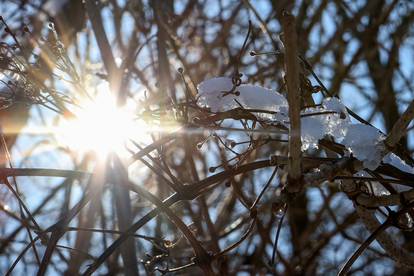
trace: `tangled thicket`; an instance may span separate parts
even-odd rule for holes
[[[0,123],[1,127],[0,246],[0,273],[75,274],[125,274],[129,275],[171,273],[232,275],[237,273],[299,275],[360,273],[409,275],[414,267],[414,191],[414,165],[410,122],[414,118],[413,85],[413,35],[414,6],[410,1],[223,1],[136,0],[132,1],[59,1],[53,0],[3,1],[0,7]],[[149,134],[151,141],[128,141],[129,157],[121,157],[115,152],[102,159],[99,154],[78,152],[61,144],[53,131],[62,119],[75,116],[72,111],[84,97],[92,97],[89,88],[103,82],[110,86],[120,107],[131,100],[137,103],[136,119],[158,127]]]

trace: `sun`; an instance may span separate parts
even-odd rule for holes
[[[127,152],[126,145],[130,139],[135,139],[144,140],[148,138],[147,127],[143,121],[137,119],[136,112],[136,108],[128,104],[124,106],[119,107],[114,96],[110,91],[106,84],[98,86],[96,95],[92,98],[82,100],[77,107],[72,110],[74,116],[70,118],[63,118],[59,124],[57,137],[60,144],[67,147],[71,150],[81,153],[93,152],[100,157],[104,157],[111,153],[116,153],[121,155]]]

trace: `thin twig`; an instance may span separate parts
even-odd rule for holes
[[[392,225],[391,220],[392,219],[388,219],[382,224],[373,232],[370,235],[359,247],[348,260],[341,269],[338,273],[338,276],[344,276],[348,272],[352,265],[357,259],[364,251],[375,239],[376,237],[384,231],[390,226]]]
[[[272,254],[271,263],[272,267],[275,263],[275,260],[277,249],[278,242],[281,230],[283,223],[284,218],[286,214],[288,207],[289,206],[286,206],[283,211],[283,213],[280,219],[278,224],[276,233],[274,241]]]

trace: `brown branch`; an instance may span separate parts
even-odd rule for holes
[[[388,135],[384,142],[386,146],[390,149],[393,149],[403,136],[405,136],[407,131],[407,128],[409,124],[414,117],[414,102],[413,100],[407,108],[394,125],[391,131]]]
[[[195,238],[193,234],[179,217],[164,203],[155,196],[149,192],[137,185],[128,182],[126,183],[131,190],[139,194],[148,200],[163,211],[167,216],[182,232],[193,248],[196,255],[196,262],[200,267],[204,271],[205,275],[214,275],[213,271],[211,267],[211,258],[209,255],[201,245],[199,241]]]
[[[132,223],[133,219],[132,215],[131,202],[129,191],[123,184],[128,178],[128,173],[122,164],[120,159],[114,153],[108,161],[108,172],[109,181],[112,182],[112,192],[115,199],[116,211],[119,230],[125,232]],[[124,272],[128,275],[139,275],[137,257],[134,240],[131,236],[128,240],[129,242],[123,244],[120,249],[124,264]]]
[[[23,176],[34,176],[55,177],[76,178],[80,178],[84,176],[88,176],[92,175],[89,172],[72,170],[51,169],[35,168],[0,168],[0,178],[8,177]]]
[[[106,70],[109,76],[109,81],[112,90],[118,98],[119,100],[123,100],[120,96],[121,91],[118,91],[121,81],[120,77],[121,77],[120,71],[116,64],[114,56],[112,52],[112,48],[107,37],[103,24],[103,20],[101,14],[101,9],[97,1],[91,0],[86,0],[85,5],[89,18],[91,22],[92,26],[101,56],[103,62]]]
[[[364,251],[375,239],[378,235],[384,231],[390,226],[391,226],[391,221],[392,220],[388,219],[382,224],[373,232],[371,234],[359,247],[348,260],[341,269],[338,274],[340,276],[344,276],[348,272],[352,265],[357,259]]]
[[[289,141],[289,151],[288,174],[289,182],[287,186],[287,192],[299,192],[301,188],[301,184],[299,183],[302,173],[302,169],[301,160],[302,156],[301,147],[301,140],[300,101],[301,97],[299,87],[299,69],[297,47],[297,38],[295,20],[294,16],[284,12],[282,19],[282,24],[284,35],[284,42],[286,55],[285,59],[286,75],[288,96],[290,124]]]
[[[404,266],[413,270],[414,266],[414,256],[411,251],[409,251],[397,245],[396,241],[394,236],[382,231],[376,236],[376,240],[385,251],[387,255],[395,261]],[[370,232],[374,232],[381,224],[375,214],[376,209],[368,209],[360,205],[354,204],[356,210],[358,215],[363,223]]]

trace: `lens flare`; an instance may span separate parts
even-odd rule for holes
[[[126,152],[125,145],[130,138],[143,138],[147,136],[145,124],[141,121],[134,119],[136,111],[127,105],[122,107],[117,106],[117,101],[110,91],[106,84],[98,86],[96,96],[92,99],[86,99],[80,103],[78,107],[72,111],[74,116],[70,118],[64,119],[60,122],[58,134],[58,139],[61,144],[75,151],[84,153],[92,151],[99,156],[103,157],[112,152],[119,154]]]

